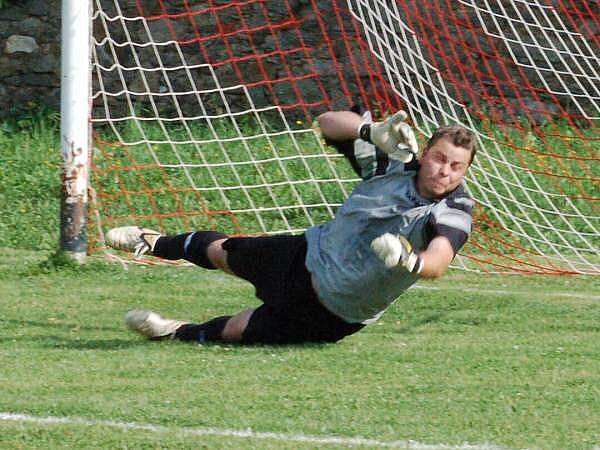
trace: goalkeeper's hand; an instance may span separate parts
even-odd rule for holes
[[[416,274],[420,273],[423,267],[422,259],[413,251],[412,246],[406,238],[400,235],[395,235],[386,233],[374,239],[371,243],[371,247],[381,261],[389,268],[395,267],[400,265],[410,272]]]
[[[360,138],[373,144],[393,158],[398,159],[406,163],[412,160],[416,155],[418,151],[418,146],[415,135],[410,125],[405,122],[408,114],[404,111],[398,111],[392,116],[382,122],[369,123],[365,122],[361,123],[358,130]]]

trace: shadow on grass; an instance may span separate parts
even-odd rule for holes
[[[84,336],[89,331],[95,332],[100,331],[112,334],[123,329],[119,327],[81,325],[80,323],[66,322],[56,322],[21,320],[3,320],[4,324],[15,330],[22,330],[26,328],[37,328],[35,335],[13,335],[9,334],[0,337],[0,344],[17,341],[28,341],[38,346],[45,348],[65,348],[79,350],[112,350],[149,344],[148,342],[132,334],[130,338],[126,339],[117,339],[113,338],[101,339],[89,339]],[[39,328],[50,331],[64,330],[65,335],[39,333]],[[73,334],[72,337],[66,335]]]
[[[403,322],[401,326],[395,329],[395,332],[403,334],[409,334],[413,332],[417,329],[423,326],[434,323],[440,322],[444,315],[439,313],[433,313],[435,314],[430,314],[411,321]]]
[[[9,319],[1,321],[5,329],[12,330],[36,329],[29,335],[12,335],[0,336],[0,344],[18,341],[28,341],[39,347],[48,348],[65,348],[79,350],[110,350],[147,345],[154,345],[161,340],[154,341],[145,339],[129,331],[129,338],[123,339],[89,339],[84,336],[89,332],[104,332],[111,335],[122,332],[126,330],[124,325],[112,326],[84,325],[78,322],[50,321],[18,320]],[[277,349],[292,349],[297,348],[312,349],[324,348],[337,345],[333,343],[310,343],[284,344],[260,344],[244,345],[237,343],[230,343],[217,342],[202,344],[202,347],[217,347],[222,346],[247,347],[262,349],[267,352]],[[199,345],[193,342],[185,342],[174,340],[172,345]],[[45,330],[63,332],[63,335],[40,332],[40,329]]]
[[[61,320],[51,321],[15,320],[10,319],[6,320],[2,320],[3,324],[13,325],[16,329],[20,329],[24,327],[34,327],[48,329],[46,328],[59,329],[63,329],[68,331],[73,330],[83,330],[106,331],[113,332],[124,329],[120,326],[108,326],[86,325],[82,325],[81,323],[73,322],[65,322]]]
[[[0,337],[0,345],[10,342],[19,341],[28,341],[37,347],[46,348],[62,349],[81,350],[110,350],[130,348],[144,345],[148,345],[148,341],[142,340],[133,336],[129,339],[88,339],[80,337],[69,338],[64,336],[50,335],[39,335],[35,336],[24,336]]]
[[[107,350],[124,349],[144,345],[148,345],[148,341],[143,340],[133,336],[129,339],[100,339],[68,338],[61,336],[44,336],[43,342],[41,342],[42,346],[49,348],[62,348],[74,350]]]

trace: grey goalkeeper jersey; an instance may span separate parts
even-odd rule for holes
[[[327,223],[310,227],[305,233],[308,245],[306,265],[312,275],[318,297],[326,308],[339,317],[350,323],[369,323],[377,320],[396,298],[418,280],[417,276],[399,267],[387,268],[370,247],[371,240],[385,233],[399,234],[406,237],[417,252],[425,249],[433,238],[439,235],[446,236],[451,243],[455,253],[463,246],[472,228],[472,211],[474,203],[464,186],[460,186],[441,200],[434,201],[423,198],[417,193],[415,176],[419,167],[418,160],[407,163],[388,159],[387,155],[362,140],[330,143],[347,156],[354,168],[363,180],[339,209],[334,219]]]

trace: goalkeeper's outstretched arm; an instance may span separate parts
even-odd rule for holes
[[[325,138],[334,141],[342,141],[353,140],[359,138],[358,130],[364,119],[358,114],[351,111],[330,111],[320,115],[317,119],[322,133]]]
[[[367,180],[377,172],[376,168],[380,166],[387,167],[387,156],[375,148],[371,149],[371,153],[370,158],[364,158],[368,155],[363,152],[361,154],[362,158],[358,156],[356,147],[357,139],[357,131],[351,129],[352,124],[357,122],[357,116],[362,121],[362,117],[350,111],[342,111],[322,114],[318,119],[320,126],[322,135],[327,145],[333,146],[337,151],[345,156],[350,163],[355,173],[360,177]],[[373,160],[377,160],[375,171],[373,167]]]
[[[399,111],[381,122],[375,122],[365,121],[363,117],[351,111],[334,111],[325,113],[318,117],[319,126],[325,138],[334,141],[354,140],[359,138],[374,145],[392,158],[406,163],[414,159],[418,151],[418,145],[413,131],[410,125],[406,123],[407,115],[405,111]]]

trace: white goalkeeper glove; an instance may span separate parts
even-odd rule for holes
[[[404,111],[399,111],[382,122],[368,123],[370,122],[362,122],[358,129],[358,133],[361,139],[373,144],[394,159],[398,159],[405,163],[409,162],[417,155],[418,149],[417,141],[414,133],[410,125],[405,122],[408,114]]]
[[[386,233],[374,239],[371,243],[371,247],[378,257],[384,263],[386,267],[391,268],[400,265],[410,272],[416,274],[420,273],[423,267],[422,259],[413,251],[412,246],[406,238],[400,235],[397,236],[389,233]]]

